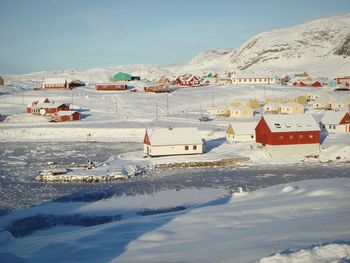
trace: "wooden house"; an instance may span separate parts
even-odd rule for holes
[[[52,121],[56,122],[60,122],[75,121],[80,120],[81,116],[79,112],[75,111],[60,111],[52,115]]]
[[[185,79],[183,84],[186,86],[195,87],[195,86],[199,86],[201,84],[201,80],[198,76],[192,75]]]
[[[230,117],[237,118],[252,118],[254,114],[254,112],[250,107],[244,106],[239,106],[235,107],[231,107],[230,110]]]
[[[330,109],[336,111],[347,109],[349,108],[350,104],[350,96],[348,97],[342,97],[332,98],[330,101]]]
[[[327,111],[321,120],[322,126],[330,133],[349,133],[350,135],[350,113],[346,111],[340,111],[336,112],[332,111]]]
[[[276,79],[275,78],[267,77],[235,77],[237,78],[232,78],[232,84],[238,85],[242,85],[246,84],[251,85],[265,85],[274,84],[276,83]]]
[[[48,114],[49,115],[54,114],[60,111],[69,111],[69,107],[71,107],[67,104],[62,103],[58,103],[51,101],[47,98],[45,100],[41,101],[35,101],[28,105],[27,108],[26,112],[32,114],[40,115],[44,115]]]
[[[318,98],[318,99],[314,101],[313,106],[314,109],[318,109],[329,110],[331,107],[331,103],[330,105],[331,98],[328,96],[321,96],[319,97]]]
[[[148,86],[144,87],[144,91],[147,92],[161,93],[165,93],[169,92],[169,90],[168,86],[164,85],[154,85],[152,86]]]
[[[319,126],[312,116],[308,114],[304,114],[300,115],[263,115],[256,127],[256,142],[264,148],[273,158],[295,156],[300,156],[307,155],[319,152],[320,140],[320,130]]]
[[[228,141],[237,142],[251,142],[255,141],[255,127],[257,126],[257,122],[236,122],[234,123],[230,123],[226,131],[226,138]]]
[[[263,107],[263,110],[265,114],[276,114],[280,113],[281,107],[281,103],[277,102],[268,102],[270,103],[266,103]]]
[[[216,108],[208,111],[211,115],[216,116],[222,116],[226,117],[230,116],[230,111],[229,107],[224,107],[220,108]]]
[[[69,84],[67,80],[68,79],[62,78],[45,78],[42,84],[42,88],[45,89],[69,89]]]
[[[350,88],[350,76],[344,76],[342,77],[337,77],[336,80],[336,86],[340,88]]]
[[[159,156],[180,155],[199,154],[203,154],[205,151],[205,145],[203,140],[197,128],[159,128],[146,130],[143,143],[144,143],[144,153],[152,157]]]
[[[122,91],[127,89],[127,85],[125,84],[107,83],[96,83],[95,86],[96,90],[103,91]]]
[[[296,102],[290,102],[288,103],[282,103],[280,107],[280,113],[283,114],[303,114],[304,112],[304,106]]]

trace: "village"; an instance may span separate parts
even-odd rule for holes
[[[2,130],[0,135],[4,141],[23,139],[27,136],[32,139],[55,140],[54,132],[62,136],[61,140],[97,141],[106,139],[110,141],[143,143],[143,152],[128,153],[107,169],[112,172],[106,172],[106,167],[93,167],[91,159],[86,172],[69,172],[69,169],[44,169],[37,179],[41,181],[81,181],[85,182],[118,180],[141,174],[151,167],[195,167],[269,162],[290,159],[298,161],[308,159],[323,160],[328,153],[322,153],[332,145],[324,146],[327,138],[339,134],[349,141],[350,129],[350,96],[349,91],[350,77],[341,76],[330,80],[326,78],[313,78],[305,72],[279,78],[265,76],[235,77],[228,73],[220,74],[206,73],[201,76],[187,74],[171,78],[162,76],[158,79],[149,80],[123,72],[117,72],[105,82],[92,83],[77,79],[71,80],[61,77],[46,77],[26,92],[26,113],[2,114]],[[349,162],[349,158],[347,148],[344,153],[329,158],[335,161]],[[94,101],[89,106],[78,103],[83,99],[91,100],[94,96]],[[106,106],[101,100],[108,100],[108,111],[103,111]],[[181,93],[186,97],[183,101],[187,106],[181,106]],[[71,122],[76,125],[57,126],[57,123],[67,124]],[[38,127],[30,126],[29,122],[40,123]],[[243,92],[240,96],[233,96],[236,91]],[[144,118],[141,124],[134,121]],[[188,99],[197,101],[191,105]],[[94,109],[98,103],[98,110]]]

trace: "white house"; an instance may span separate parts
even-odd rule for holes
[[[280,112],[283,114],[303,114],[304,112],[304,106],[296,102],[291,102],[289,103],[282,103],[281,105]]]
[[[238,85],[245,84],[253,85],[266,84],[274,84],[276,83],[276,79],[275,78],[267,77],[235,77],[237,78],[232,78],[232,84]]]
[[[228,141],[239,142],[246,142],[255,141],[255,128],[257,124],[257,122],[237,122],[235,123],[230,123],[226,131],[226,138]]]
[[[68,82],[67,79],[63,78],[45,78],[42,84],[42,88],[45,89],[64,89],[69,88]]]
[[[321,121],[321,122],[324,128],[330,133],[350,133],[350,113],[345,111],[340,111],[336,112],[332,111],[326,111]]]
[[[331,99],[327,96],[321,96],[316,100],[314,101],[313,106],[314,109],[330,109],[330,101]]]
[[[230,110],[230,117],[237,118],[249,118],[253,117],[254,113],[252,109],[250,107],[244,106],[238,106],[236,107],[231,107]]]
[[[339,97],[335,98],[332,98],[330,101],[330,108],[333,110],[337,111],[341,110],[345,110],[349,108],[350,102],[350,98],[348,97]]]
[[[200,154],[204,153],[205,149],[204,142],[197,128],[174,128],[170,127],[168,128],[159,128],[146,130],[144,138],[144,153],[151,157],[158,156],[181,155],[196,154]]]
[[[228,116],[230,115],[230,111],[228,107],[224,107],[222,108],[218,108],[207,111],[212,115],[217,116]]]

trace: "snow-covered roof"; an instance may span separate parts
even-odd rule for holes
[[[40,102],[35,106],[33,107],[44,108],[57,108],[62,105],[64,104],[67,105],[69,104],[63,103],[52,102],[48,103],[44,102]]]
[[[257,122],[236,122],[234,123],[230,123],[230,124],[233,129],[235,134],[237,135],[254,134],[255,134],[255,129],[257,125]]]
[[[347,112],[345,111],[340,111],[336,112],[332,111],[327,111],[322,118],[321,121],[324,124],[330,124],[335,125],[340,123],[340,122]]]
[[[56,114],[59,116],[70,116],[74,114],[74,113],[78,111],[58,111]]]
[[[43,83],[46,84],[61,84],[65,85],[67,82],[66,78],[45,78]]]
[[[329,97],[325,96],[321,96],[314,102],[317,103],[329,103],[331,99]]]
[[[177,145],[181,145],[202,144],[202,139],[199,131],[195,128],[189,127],[191,128],[158,128],[150,130],[147,130],[148,137],[152,146]]]
[[[272,132],[285,132],[306,131],[320,131],[319,125],[318,124],[315,120],[312,115],[308,114],[298,114],[294,115],[264,115],[263,117],[265,120],[268,126]]]
[[[229,109],[234,111],[235,110],[240,111],[247,110],[251,110],[251,108],[247,106],[241,105],[237,106],[235,106],[229,107],[231,108]]]
[[[287,102],[285,103],[281,103],[281,107],[300,107],[302,106],[303,108],[303,105],[299,103],[295,102]]]
[[[268,107],[266,106],[273,107],[280,107],[281,105],[281,103],[279,102],[269,102],[265,104],[264,107]]]

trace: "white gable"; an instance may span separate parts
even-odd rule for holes
[[[150,144],[153,146],[178,145],[197,145],[203,143],[201,136],[197,128],[156,128],[158,129],[147,130],[148,138],[149,136]]]
[[[324,115],[321,120],[322,123],[326,125],[329,124],[335,125],[339,124],[343,117],[345,116],[346,112],[347,111],[340,111],[336,112],[332,111],[326,111]]]
[[[255,129],[257,125],[257,122],[236,122],[230,124],[233,129],[234,133],[234,134],[239,135],[246,135],[255,134]]]
[[[307,131],[320,131],[319,125],[317,123],[313,117],[309,114],[298,114],[296,115],[264,115],[263,117],[265,120],[268,126],[272,132],[286,132]]]

